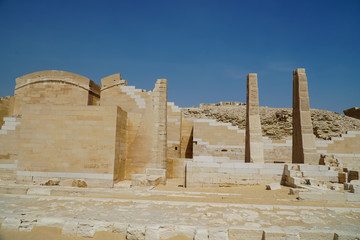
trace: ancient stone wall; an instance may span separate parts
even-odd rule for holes
[[[360,131],[350,131],[346,134],[344,134],[340,137],[334,137],[329,140],[320,140],[316,142],[317,148],[317,153],[322,154],[334,155],[340,159],[344,167],[356,170],[360,170]]]
[[[98,105],[100,94],[100,86],[87,78],[73,73],[62,71],[48,70],[50,71],[45,71],[37,72],[25,75],[16,79],[14,113],[14,115],[21,115],[21,107],[25,104],[43,104],[66,105]]]
[[[89,186],[112,186],[114,181],[121,180],[123,173],[115,168],[124,165],[123,161],[126,154],[126,132],[123,126],[126,121],[126,113],[117,107],[81,106],[74,106],[30,104],[23,106],[22,117],[22,121],[19,144],[19,162],[17,174],[17,181],[42,181],[49,178],[56,177],[64,179],[84,178]]]
[[[10,96],[6,97],[0,98],[0,129],[4,122],[3,118],[6,117],[11,117],[13,113],[14,102],[14,98],[13,96]]]
[[[179,107],[177,106],[172,102],[168,102],[167,105],[167,154],[168,158],[180,158],[180,129],[181,115],[181,111]]]
[[[152,93],[141,89],[137,89],[133,86],[127,86],[127,81],[122,79],[120,74],[115,74],[102,79],[102,84],[100,106],[120,106],[124,111],[128,113],[127,118],[127,156],[125,164],[125,179],[131,179],[132,174],[144,174],[147,168],[166,168],[166,152],[167,144],[166,140],[167,110],[166,80],[158,80]]]
[[[249,185],[264,184],[274,182],[281,182],[284,166],[284,164],[250,163],[252,164],[241,162],[219,162],[215,161],[210,157],[202,157],[200,161],[196,156],[193,162],[186,162],[186,187],[224,187],[244,185]]]
[[[245,130],[239,130],[237,127],[233,126],[229,123],[220,123],[215,120],[207,119],[194,119],[193,146],[193,156],[208,156],[227,157],[233,160],[244,160],[245,148]]]
[[[16,176],[15,172],[17,167],[19,148],[18,149],[19,141],[19,131],[21,123],[21,119],[13,117],[6,117],[2,119],[6,122],[1,126],[0,131],[0,180],[15,180],[15,176]]]

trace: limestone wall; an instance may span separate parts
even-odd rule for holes
[[[195,119],[194,122],[193,145],[193,156],[221,156],[228,157],[234,160],[244,160],[245,144],[245,130],[239,130],[237,127],[233,126],[229,123],[221,123],[211,119]]]
[[[281,163],[291,163],[292,161],[292,141],[291,139],[285,140],[276,140],[270,139],[267,137],[263,137],[264,151],[264,159],[266,163],[272,163],[276,162]]]
[[[14,115],[21,115],[21,107],[25,104],[43,104],[66,105],[98,105],[100,96],[100,86],[87,78],[73,73],[62,71],[48,70],[50,71],[45,71],[37,72],[25,75],[16,79],[14,113]]]
[[[167,105],[167,152],[168,158],[180,158],[180,129],[181,115],[181,111],[179,107],[177,106],[172,102],[168,102]]]
[[[11,117],[13,113],[14,98],[13,96],[10,96],[6,97],[0,98],[0,128],[4,123],[3,118],[6,117]]]
[[[120,74],[115,74],[102,79],[101,95],[100,106],[119,106],[128,113],[127,117],[127,158],[125,164],[125,179],[131,179],[132,174],[145,174],[146,168],[166,168],[166,150],[167,146],[166,139],[166,134],[164,136],[164,129],[166,133],[166,102],[166,82],[158,80],[153,92],[135,88],[134,86],[127,86],[127,81],[122,79]],[[163,166],[159,166],[160,161]],[[162,131],[158,130],[162,127]]]
[[[15,180],[15,172],[17,167],[18,157],[19,131],[21,123],[21,119],[13,117],[5,117],[4,119],[5,123],[1,126],[0,131],[0,180]]]
[[[244,160],[244,144],[244,130],[237,130],[236,135],[231,125],[229,130],[229,124],[222,123],[222,126],[214,120],[204,119],[193,120],[194,131],[193,148],[194,156],[204,156],[227,157],[232,160]],[[330,141],[320,140],[316,141],[317,154],[319,159],[320,154],[333,154],[342,160],[344,166],[353,169],[360,169],[360,131],[350,131],[340,137],[333,137]],[[292,139],[277,140],[271,139],[267,137],[263,137],[264,151],[264,158],[266,163],[292,163]]]
[[[23,105],[22,122],[19,144],[19,162],[17,176],[17,181],[41,181],[45,178],[57,177],[62,178],[85,178],[89,186],[112,186],[113,182],[122,178],[123,172],[119,170],[118,166],[123,166],[126,154],[126,132],[123,126],[126,122],[126,113],[117,107],[80,106],[47,105],[35,104]]]
[[[265,184],[275,182],[281,182],[284,166],[284,164],[251,163],[237,162],[232,161],[228,162],[211,162],[210,159],[203,159],[200,161],[196,161],[195,158],[193,162],[190,161],[186,162],[186,187],[220,187],[244,185],[248,185]]]

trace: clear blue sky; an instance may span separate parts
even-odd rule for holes
[[[221,101],[246,101],[246,74],[251,73],[258,73],[260,105],[272,107],[292,107],[292,71],[296,68],[306,68],[309,83],[310,107],[341,112],[345,109],[360,105],[360,1],[306,1],[286,0],[282,1],[270,0],[259,1],[223,0],[143,0],[115,1],[99,0],[0,0],[0,96],[13,95],[15,78],[29,73],[44,70],[61,70],[73,72],[87,77],[100,84],[100,78],[120,72],[129,85],[134,85],[138,88],[152,90],[156,78],[168,78],[168,100],[182,107],[195,106],[201,103],[213,103]]]

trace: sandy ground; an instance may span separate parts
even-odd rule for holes
[[[83,189],[58,187],[24,186],[31,188],[51,191],[50,195],[44,196],[34,191],[25,195],[13,194],[0,194],[0,220],[10,216],[38,219],[52,217],[63,219],[72,219],[78,221],[89,220],[111,222],[135,223],[147,225],[156,224],[166,224],[214,227],[221,226],[242,226],[262,229],[275,226],[282,227],[290,227],[302,229],[347,229],[352,232],[360,228],[360,204],[348,204],[300,201],[293,195],[289,195],[289,188],[284,186],[279,190],[265,190],[265,185],[213,188],[196,188],[186,189],[178,186],[182,184],[179,180],[169,179],[167,186],[158,186],[154,189],[146,188],[129,188],[127,182],[113,189]],[[61,235],[61,228],[36,226],[30,231],[20,231],[0,230],[0,240],[16,239],[90,239],[75,236]],[[94,239],[110,240],[115,239],[125,239],[124,235],[108,232],[96,232]],[[172,240],[187,239],[184,235],[171,238]]]

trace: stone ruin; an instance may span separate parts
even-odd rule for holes
[[[359,172],[360,168],[360,131],[351,131],[338,138],[320,141],[315,139],[312,129],[307,79],[305,69],[296,69],[293,73],[293,139],[273,140],[262,136],[259,112],[259,102],[257,74],[251,73],[247,77],[246,131],[230,124],[207,119],[187,119],[182,116],[181,109],[173,103],[167,101],[167,79],[157,79],[153,91],[147,91],[130,86],[118,73],[101,79],[101,86],[86,77],[63,71],[45,71],[33,73],[17,78],[14,96],[0,102],[2,124],[0,132],[0,178],[4,181],[15,181],[19,184],[34,184],[88,187],[111,187],[124,180],[131,180],[132,186],[153,186],[166,183],[168,179],[181,179],[185,188],[202,187],[216,187],[267,184],[269,189],[279,188],[280,184],[293,187],[289,193],[298,195],[299,199],[315,201],[332,201],[345,203],[360,202]],[[236,104],[231,102],[225,104]]]

